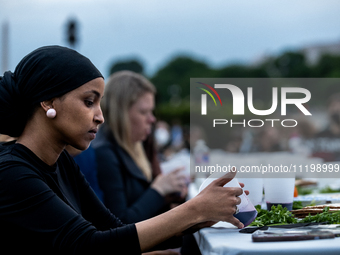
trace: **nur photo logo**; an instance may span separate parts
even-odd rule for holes
[[[267,100],[272,102],[271,106],[267,109],[255,109],[254,102],[253,87],[247,87],[246,101],[243,91],[238,86],[231,84],[221,84],[217,83],[212,86],[202,82],[195,82],[206,87],[195,87],[205,92],[204,94],[201,94],[201,115],[208,115],[207,94],[211,98],[217,107],[217,101],[214,96],[216,96],[222,106],[223,97],[221,98],[219,91],[226,90],[232,95],[232,111],[233,115],[245,115],[245,107],[246,103],[250,113],[257,116],[267,116],[275,113],[279,106],[281,116],[287,116],[287,106],[290,105],[297,108],[300,112],[307,116],[311,116],[312,115],[308,109],[303,105],[310,101],[311,97],[311,93],[308,89],[300,87],[271,87],[271,97]],[[217,125],[224,125],[229,123],[231,127],[234,125],[239,125],[253,127],[262,127],[267,121],[273,127],[276,122],[280,122],[283,127],[294,127],[299,123],[294,119],[257,119],[244,120],[240,122],[236,122],[231,119],[230,120],[223,118],[214,118],[212,124],[214,128]],[[258,85],[256,89],[260,89]]]

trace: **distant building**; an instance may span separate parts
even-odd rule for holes
[[[307,46],[302,48],[301,51],[302,52],[304,53],[309,64],[313,64],[317,63],[317,62],[321,56],[325,54],[336,55],[340,55],[340,41],[338,42],[332,43],[314,44],[316,45]]]
[[[340,40],[337,42],[319,43],[311,44],[308,46],[302,46],[290,49],[291,51],[295,51],[300,52],[304,54],[308,63],[312,65],[317,63],[321,56],[325,54],[336,55],[340,55]],[[260,55],[253,59],[250,63],[250,65],[256,66],[272,58],[276,58],[276,54],[273,54],[269,52],[267,52]]]

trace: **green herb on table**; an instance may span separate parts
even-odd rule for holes
[[[340,224],[340,211],[332,212],[329,211],[329,207],[325,207],[323,210],[323,212],[315,215],[310,215],[310,214],[300,221],[302,223],[315,223],[326,222],[329,224]]]
[[[331,187],[327,186],[326,187],[320,190],[319,193],[336,193],[340,192],[340,189],[332,189]]]
[[[282,205],[274,206],[272,206],[270,211],[262,209],[261,208],[259,205],[255,207],[258,212],[258,214],[256,218],[250,225],[251,226],[255,226],[259,227],[263,226],[292,224],[293,223],[297,223],[297,219],[293,217],[291,213],[287,208],[283,208]]]
[[[316,205],[314,199],[310,204],[306,205],[304,205],[303,206],[302,201],[294,201],[293,204],[292,209],[294,210],[301,209],[307,206],[312,206]]]
[[[313,189],[311,188],[301,187],[297,186],[298,194],[301,195],[308,195],[313,193]]]
[[[303,206],[301,201],[294,201],[293,204],[292,209],[294,210],[301,209],[305,206]]]

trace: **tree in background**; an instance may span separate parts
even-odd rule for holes
[[[311,68],[308,64],[306,58],[303,53],[297,52],[285,52],[277,57],[268,59],[261,64],[260,68],[267,72],[268,77],[276,77],[293,78],[302,77],[306,78],[312,76]]]
[[[339,78],[340,76],[340,56],[326,54],[322,56],[318,62],[318,63],[313,69],[313,74],[317,77],[337,78]]]
[[[157,107],[155,111],[156,117],[157,117],[170,123],[175,119],[179,120],[182,124],[189,124],[190,120],[190,85],[189,87],[190,78],[205,77],[213,77],[215,72],[215,71],[202,61],[186,56],[178,56],[174,58],[162,68],[157,71],[150,80],[156,86],[157,90],[156,101],[157,99]]]
[[[189,56],[179,56],[175,57],[158,70],[152,77],[148,77],[157,88],[157,93],[156,97],[157,105],[155,112],[156,116],[161,119],[171,123],[173,119],[180,119],[183,124],[189,124],[190,120],[190,108],[189,104],[190,90],[190,78],[205,78],[209,77],[220,78],[230,77],[231,78],[267,78],[271,77],[296,78],[340,78],[340,55],[323,55],[316,64],[312,65],[308,64],[305,55],[298,51],[288,51],[276,56],[270,57],[255,65],[230,64],[220,68],[213,68],[203,61],[195,59]],[[121,70],[131,70],[139,73],[143,73],[143,65],[137,60],[115,62],[111,67],[110,73]],[[334,92],[338,91],[338,87],[325,85],[320,88],[320,95],[326,97]],[[255,98],[268,98],[270,95],[260,91]]]

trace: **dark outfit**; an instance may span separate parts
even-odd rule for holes
[[[109,212],[96,196],[86,181],[71,157],[65,150],[60,156],[55,165],[51,166],[47,165],[25,146],[11,142],[0,146],[0,218],[1,234],[0,241],[1,253],[20,254],[32,252],[36,254],[103,254],[108,252],[118,254],[141,254],[136,228],[134,224],[123,225],[121,221]]]
[[[97,161],[95,155],[94,149],[90,145],[89,148],[82,152],[78,155],[74,157],[73,158],[88,182],[91,187],[101,201],[103,201],[103,193],[98,184],[97,175]]]
[[[96,138],[92,143],[96,155],[98,167],[98,179],[99,185],[104,194],[104,202],[107,207],[124,222],[128,223],[132,223],[151,218],[169,209],[166,199],[150,186],[150,182],[145,177],[130,155],[121,147],[117,143],[107,126],[103,124],[98,133]]]

